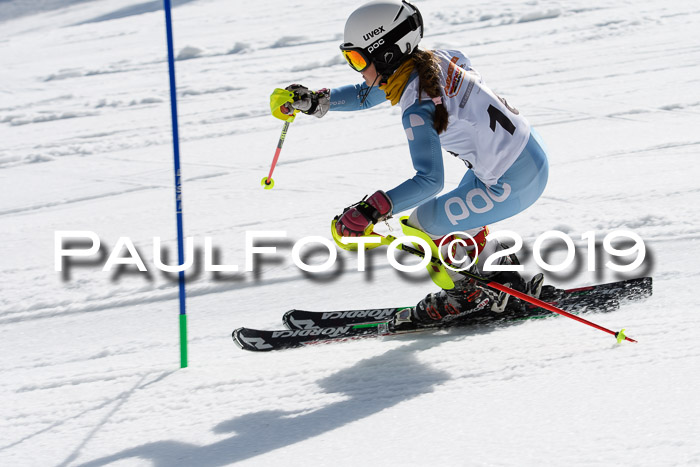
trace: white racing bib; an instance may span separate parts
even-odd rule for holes
[[[527,120],[514,108],[508,105],[505,100],[493,93],[483,82],[479,73],[471,67],[471,61],[459,51],[447,50],[437,50],[432,52],[440,59],[441,80],[443,87],[443,102],[449,114],[449,123],[446,131],[439,136],[443,149],[453,153],[470,164],[475,175],[488,186],[495,184],[521,153],[528,141],[530,132],[530,126]],[[407,86],[400,100],[402,112],[414,104],[418,97],[418,79],[414,79]],[[424,100],[429,98],[424,92],[421,97]]]

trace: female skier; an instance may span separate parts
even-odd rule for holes
[[[321,118],[329,111],[350,111],[366,109],[387,101],[402,108],[402,119],[416,176],[387,191],[380,190],[348,208],[338,217],[335,227],[339,236],[360,236],[370,232],[373,225],[394,215],[415,207],[404,227],[418,229],[445,248],[445,236],[454,232],[463,232],[474,238],[464,262],[486,257],[503,248],[497,240],[486,241],[487,224],[513,216],[534,203],[544,190],[548,175],[547,157],[540,138],[521,114],[487,87],[466,56],[455,50],[422,50],[417,47],[423,35],[423,21],[418,9],[406,1],[374,0],[356,9],[347,20],[341,52],[351,67],[362,75],[364,83],[313,92],[298,83],[286,88],[296,96],[278,109],[287,115],[295,110]],[[481,287],[463,276],[450,272],[454,285],[427,296],[411,311],[398,316],[395,323],[432,324],[445,318],[484,309],[503,312],[508,296]],[[468,169],[457,188],[441,196],[444,176],[441,147],[463,160]],[[486,277],[532,295],[538,295],[542,280],[540,273],[527,284],[517,272],[501,271]],[[500,257],[501,264],[519,265],[514,254]],[[482,275],[484,261],[476,261],[476,271]]]

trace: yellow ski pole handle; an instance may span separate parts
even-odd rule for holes
[[[279,88],[276,88],[270,96],[270,106],[272,115],[281,120],[289,122],[293,121],[296,115],[300,111],[295,109],[291,114],[282,112],[282,108],[285,104],[294,102],[296,99],[294,92]],[[287,109],[291,110],[288,106]]]

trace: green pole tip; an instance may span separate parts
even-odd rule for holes
[[[626,335],[624,333],[625,329],[623,328],[622,330],[615,334],[617,341],[618,344],[625,340],[626,339]]]
[[[188,350],[187,327],[187,315],[183,313],[179,315],[180,319],[179,318],[180,342],[180,368],[186,368],[188,365]]]

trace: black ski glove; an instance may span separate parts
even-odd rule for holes
[[[294,92],[295,98],[293,102],[286,104],[308,115],[313,115],[319,118],[323,117],[328,111],[330,107],[330,90],[325,88],[314,92],[299,84],[292,84],[284,89]]]

